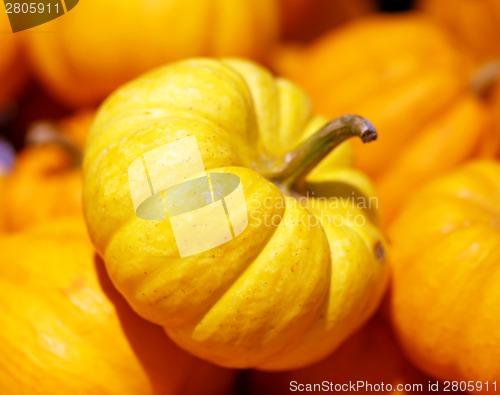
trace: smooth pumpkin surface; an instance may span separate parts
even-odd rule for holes
[[[373,178],[380,197],[380,205],[385,222],[391,222],[410,191],[429,179],[452,169],[477,154],[478,148],[491,124],[486,105],[468,90],[472,62],[465,52],[444,29],[422,14],[411,12],[396,15],[377,15],[361,18],[331,32],[304,49],[284,52],[277,66],[284,74],[300,84],[310,94],[314,104],[320,112],[332,117],[345,113],[361,114],[371,120],[377,127],[380,139],[372,146],[363,146],[354,140],[356,164]]]
[[[477,161],[469,163],[457,170],[430,183],[414,194],[390,229],[394,263],[392,290],[392,319],[397,333],[409,357],[423,370],[433,376],[444,379],[495,381],[500,379],[500,333],[497,329],[500,323],[500,248],[500,163],[493,161]]]
[[[351,383],[367,383],[373,386],[384,384],[385,391],[398,394],[415,393],[415,392],[428,393],[428,378],[415,368],[405,357],[399,347],[391,331],[390,327],[380,315],[376,315],[362,328],[354,334],[335,352],[320,362],[302,369],[275,373],[251,371],[247,376],[246,381],[251,394],[269,394],[278,395],[291,393],[291,389],[300,388],[305,389],[307,384],[320,384],[327,380],[335,385],[343,385],[344,391],[335,392],[348,392],[352,391]],[[358,393],[367,394],[376,392],[365,384],[356,388]],[[420,390],[420,384],[424,390]]]
[[[352,197],[358,195],[365,204],[374,193],[366,176],[351,167],[352,153],[348,144],[342,144],[306,177],[303,193],[289,196],[258,172],[279,176],[285,159],[298,154],[292,149],[300,140],[306,144],[299,167],[324,148],[313,133],[326,122],[313,114],[308,97],[295,85],[283,79],[275,78],[265,69],[248,61],[233,59],[214,60],[197,58],[178,62],[150,72],[120,88],[101,106],[88,138],[84,161],[84,210],[90,236],[98,252],[104,259],[113,282],[139,315],[165,327],[173,341],[196,355],[226,366],[275,370],[303,366],[327,355],[374,312],[385,288],[388,270],[385,260],[383,236],[376,226],[376,207],[360,207]],[[206,171],[239,176],[244,193],[249,224],[241,234],[230,241],[196,255],[180,258],[170,220],[145,220],[137,216],[132,201],[127,168],[144,153],[188,136],[195,136]],[[149,166],[149,173],[176,171],[181,156]],[[310,197],[314,191],[324,199]],[[188,194],[186,201],[196,198]],[[282,184],[284,192],[289,186]]]
[[[500,56],[500,43],[497,38],[500,34],[500,2],[496,0],[479,0],[475,1],[467,0],[448,1],[418,0],[416,6],[428,13],[452,31],[455,35],[472,49],[476,53],[480,60],[498,59]]]
[[[275,0],[163,0],[145,1],[88,0],[80,2],[71,12],[35,29],[39,31],[51,30],[51,34],[31,34],[28,38],[29,56],[34,70],[45,87],[65,104],[76,106],[97,104],[121,84],[152,68],[171,61],[191,56],[213,56],[230,55],[263,58],[278,35],[278,12]]]
[[[102,262],[94,259],[94,253],[81,220],[65,220],[46,224],[24,232],[0,237],[0,286],[2,290],[0,297],[0,385],[5,394],[93,394],[97,395],[120,394],[162,394],[223,394],[229,389],[234,373],[196,359],[178,348],[167,338],[161,329],[137,316],[112,286],[106,275]]]

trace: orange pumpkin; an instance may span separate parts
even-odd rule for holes
[[[102,262],[95,259],[82,221],[78,219],[47,224],[18,234],[0,237],[0,286],[2,290],[0,297],[0,385],[4,394],[57,395],[76,394],[111,395],[137,395],[224,394],[232,384],[233,373],[192,357],[178,348],[168,339],[160,328],[142,319],[134,313],[113,287],[105,272]]]
[[[490,119],[484,103],[468,90],[472,63],[451,38],[437,25],[421,14],[409,13],[401,15],[378,15],[360,19],[328,34],[303,51],[287,52],[279,66],[293,79],[299,82],[311,95],[319,111],[331,117],[344,113],[357,113],[370,119],[380,132],[377,144],[372,150],[355,143],[358,166],[375,179],[380,198],[380,203],[386,222],[393,218],[408,192],[426,180],[450,169],[476,154],[485,132],[490,126]]]
[[[481,61],[500,57],[500,42],[498,38],[500,35],[500,1],[496,0],[417,0],[417,6],[428,13],[446,26],[459,38],[471,48],[472,48]]]
[[[375,316],[360,330],[352,336],[333,354],[320,362],[305,368],[298,370],[277,373],[257,372],[250,372],[247,377],[250,393],[255,395],[267,393],[275,395],[288,394],[292,391],[305,390],[307,384],[324,385],[324,388],[330,388],[330,382],[334,385],[335,392],[354,392],[349,383],[356,385],[356,393],[367,394],[377,391],[367,385],[379,386],[383,383],[385,391],[400,394],[416,392],[423,393],[428,393],[428,379],[421,373],[406,359],[396,343],[389,326],[381,316]],[[419,391],[420,387],[424,390]]]
[[[93,112],[89,110],[83,110],[57,122],[40,122],[34,125],[28,133],[27,138],[29,145],[18,154],[14,167],[5,180],[3,188],[4,225],[7,230],[14,231],[45,220],[49,218],[72,215],[80,216],[82,212],[81,196],[82,192],[82,176],[79,162],[85,139],[93,118]]]
[[[0,13],[0,99],[0,112],[5,105],[12,99],[14,95],[19,89],[24,81],[26,74],[26,69],[23,57],[21,39],[20,35],[12,33],[7,15],[3,10]]]
[[[35,29],[39,31],[50,30],[51,34],[32,34],[28,36],[29,55],[35,72],[45,87],[63,102],[72,105],[96,104],[121,84],[154,67],[181,58],[198,55],[234,55],[262,59],[267,53],[278,34],[277,0],[187,0],[122,1],[118,0],[84,0],[67,14]]]
[[[5,179],[4,192],[4,207],[6,228],[11,231],[21,229],[38,222],[57,216],[80,215],[82,211],[81,197],[82,191],[82,181],[81,170],[70,162],[74,159],[64,149],[56,145],[26,147],[18,156],[12,173]]]
[[[398,335],[408,355],[422,370],[435,377],[448,380],[466,380],[489,381],[492,393],[491,381],[500,381],[500,265],[500,162],[482,160],[469,163],[456,171],[433,181],[415,193],[390,228],[393,251],[392,319]],[[477,387],[467,389],[481,392],[487,390],[483,383],[482,391]]]

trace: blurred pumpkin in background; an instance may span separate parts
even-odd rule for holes
[[[21,87],[27,75],[26,63],[24,57],[21,39],[21,35],[12,33],[7,14],[3,10],[3,4],[0,13],[0,114],[9,101],[11,101],[17,92]]]
[[[35,126],[26,137],[34,145],[29,145],[21,150],[18,154],[13,168],[4,181],[3,194],[4,223],[7,230],[13,231],[21,229],[38,222],[42,222],[48,218],[71,215],[80,216],[82,212],[81,196],[82,192],[82,178],[80,164],[83,143],[93,118],[93,111],[81,111],[56,123],[42,122]]]
[[[479,61],[485,61],[493,59],[500,59],[500,0],[416,0],[416,6],[438,20],[474,51]]]
[[[409,362],[399,348],[389,326],[381,316],[375,315],[368,323],[352,336],[335,352],[320,362],[302,369],[275,373],[251,371],[246,375],[246,382],[249,388],[249,393],[257,395],[264,394],[283,395],[291,393],[291,383],[311,384],[321,383],[325,380],[338,384],[347,384],[348,389],[351,382],[363,381],[373,385],[382,383],[392,386],[391,393],[403,394],[417,392],[423,392],[411,388],[412,385],[422,385],[426,390],[428,379]],[[357,393],[366,394],[375,392],[366,387],[358,389]],[[406,385],[406,392],[404,387],[398,390],[398,385]]]
[[[4,190],[4,207],[6,228],[12,231],[20,229],[55,216],[80,215],[81,211],[81,197],[82,189],[81,170],[73,163],[73,159],[69,153],[59,146],[55,145],[44,145],[27,147],[22,150],[17,157],[13,170],[5,181]]]
[[[278,35],[279,23],[277,0],[156,0],[150,1],[86,0],[79,3],[73,11],[37,28],[28,37],[29,57],[34,71],[43,85],[65,105],[78,106],[96,104],[106,97],[115,88],[141,73],[167,62],[194,55],[236,55],[263,60]]]
[[[286,41],[296,41],[305,42],[316,38],[330,29],[347,21],[376,10],[378,4],[377,0],[279,0],[280,11],[282,20],[281,25],[282,38]]]
[[[319,111],[332,117],[345,113],[356,113],[370,118],[379,132],[379,139],[372,149],[355,143],[357,165],[375,179],[383,214],[387,222],[393,218],[408,192],[429,178],[442,173],[476,154],[486,131],[492,125],[489,114],[484,103],[468,89],[473,63],[463,50],[442,28],[421,14],[409,12],[404,14],[376,15],[358,19],[324,36],[310,46],[303,49],[285,50],[277,62],[277,68],[304,87],[310,94]]]
[[[389,230],[393,251],[392,318],[397,334],[411,360],[424,371],[437,378],[452,380],[500,381],[500,265],[500,163],[490,160],[483,160],[469,163],[451,173],[436,179],[415,192]]]
[[[70,394],[143,395],[222,395],[228,391],[233,381],[233,372],[216,367],[193,357],[181,350],[168,339],[161,329],[137,316],[113,287],[106,275],[102,262],[96,259],[81,218],[47,223],[17,234],[0,236],[0,286],[2,290],[0,301],[0,385],[5,394],[62,395]]]

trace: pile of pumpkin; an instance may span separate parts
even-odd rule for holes
[[[111,0],[86,0],[63,16],[31,30],[0,36],[0,389],[7,394],[215,394],[286,394],[304,384],[365,382],[390,384],[397,392],[496,392],[500,386],[500,40],[500,0],[416,0],[411,9],[382,13],[389,2],[370,0],[267,0],[118,2]],[[242,234],[215,249],[179,259],[168,221],[145,221],[136,216],[129,195],[127,167],[145,152],[187,136],[195,136],[207,170],[238,175],[244,187],[249,224]],[[376,206],[358,207],[353,197],[376,200]],[[326,207],[321,196],[343,202],[339,207]],[[1,12],[0,32],[8,32],[8,18]],[[280,218],[280,224],[264,225],[267,216]],[[311,207],[295,204],[302,196]],[[342,224],[328,222],[329,218],[342,218]],[[361,225],[348,218],[362,218]]]

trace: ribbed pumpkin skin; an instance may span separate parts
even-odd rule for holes
[[[414,194],[390,229],[394,262],[392,300],[392,318],[397,333],[409,357],[423,370],[434,377],[450,380],[473,380],[492,381],[500,379],[500,333],[497,329],[500,323],[500,248],[500,163],[492,161],[477,161],[468,164],[457,170],[430,183]]]
[[[28,52],[32,67],[44,86],[65,104],[77,107],[97,104],[120,85],[146,71],[165,63],[191,56],[242,56],[262,59],[267,53],[277,37],[279,19],[276,0],[161,0],[139,1],[103,0],[85,0],[62,18],[58,18],[37,28],[42,31],[51,30],[53,34],[32,34],[28,36]]]
[[[89,136],[84,163],[84,211],[90,235],[99,253],[103,256],[114,284],[140,315],[163,326],[176,343],[198,356],[226,366],[276,370],[303,366],[328,354],[373,313],[385,288],[389,268],[382,255],[383,237],[375,224],[376,207],[364,210],[344,200],[341,190],[348,196],[356,190],[365,197],[374,196],[371,184],[363,174],[349,166],[350,148],[345,143],[326,158],[309,176],[338,197],[338,207],[310,198],[307,210],[294,198],[283,195],[276,185],[248,167],[262,159],[259,155],[282,156],[326,122],[312,113],[309,99],[298,87],[283,79],[277,78],[258,65],[239,59],[188,59],[153,71],[119,89],[101,107]],[[169,220],[143,220],[136,215],[131,199],[127,169],[141,154],[187,136],[195,136],[206,170],[237,175],[243,185],[249,224],[239,236],[226,243],[196,255],[180,258]],[[352,219],[357,216],[363,220],[359,227]],[[160,165],[168,172],[170,163]]]
[[[0,386],[5,394],[62,395],[73,394],[113,395],[137,395],[224,394],[230,386],[233,373],[198,360],[179,349],[168,339],[160,328],[147,322],[136,315],[111,285],[101,261],[95,259],[93,249],[87,239],[82,221],[73,219],[47,223],[22,233],[2,236],[0,240],[0,284],[2,291],[0,298]]]
[[[376,15],[358,19],[326,35],[302,50],[285,51],[277,67],[286,76],[297,82],[309,93],[316,108],[331,118],[344,113],[358,113],[370,119],[377,127],[379,138],[374,147],[353,142],[356,152],[356,165],[372,177],[379,195],[383,217],[388,224],[393,219],[410,191],[429,179],[450,170],[476,155],[486,133],[491,127],[491,120],[484,103],[468,90],[473,62],[468,54],[445,29],[421,13],[409,12],[404,14]]]

